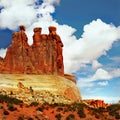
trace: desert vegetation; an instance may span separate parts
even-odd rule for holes
[[[92,107],[85,103],[81,102],[75,102],[72,104],[55,103],[53,104],[46,103],[40,104],[36,102],[32,102],[31,104],[27,105],[25,104],[21,101],[17,99],[4,95],[0,95],[0,119],[6,118],[6,120],[12,119],[21,120],[39,120],[43,119],[48,120],[78,120],[82,119],[87,120],[108,120],[119,120],[120,118],[120,104],[114,104],[109,106],[105,108],[96,108]]]

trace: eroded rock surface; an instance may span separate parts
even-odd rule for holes
[[[59,36],[56,32],[56,28],[52,26],[49,27],[49,34],[41,34],[41,32],[42,28],[38,27],[33,29],[34,33],[33,38],[33,43],[31,46],[28,44],[28,40],[27,36],[25,32],[25,28],[24,26],[20,26],[20,31],[18,32],[13,33],[12,38],[12,42],[10,46],[8,47],[6,55],[4,59],[0,58],[0,73],[11,73],[38,74],[48,74],[59,75],[63,76],[64,74],[64,68],[62,50],[63,44]]]
[[[51,104],[54,103],[70,103],[75,101],[79,101],[82,100],[81,95],[78,88],[77,88],[76,84],[68,79],[64,78],[63,76],[53,75],[37,75],[19,74],[0,74],[0,94],[8,95],[24,101],[26,103],[36,102],[36,101],[40,103],[46,102]]]

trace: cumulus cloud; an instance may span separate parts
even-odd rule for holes
[[[7,0],[1,0],[0,3],[1,8],[4,8],[1,10],[0,17],[0,28],[7,28],[13,30],[17,29],[17,28],[20,24],[24,24],[27,28],[31,26],[32,24],[36,22],[40,22],[39,18],[43,18],[45,20],[46,18],[46,21],[50,19],[52,19],[53,18],[49,15],[55,11],[55,9],[53,5],[56,3],[58,4],[59,2],[59,0],[43,0],[43,2],[39,0],[16,0],[18,1],[14,0],[11,1]]]
[[[114,68],[109,70],[109,71],[102,69],[104,68],[99,68],[99,70],[98,68],[94,74],[87,77],[83,78],[82,77],[78,78],[77,85],[80,87],[92,87],[96,84],[94,84],[95,81],[104,80],[110,80],[114,78],[120,77],[120,69],[118,68],[119,69],[114,69]],[[98,82],[99,86],[100,84],[103,85],[101,84],[106,84],[107,86],[108,82],[109,81],[106,81],[102,82]]]
[[[33,23],[35,21],[36,17],[34,6],[34,4],[33,6],[35,0],[16,0],[18,1],[14,0],[11,1],[7,0],[1,0],[0,2],[0,6],[4,7],[3,8],[1,11],[0,16],[0,28],[7,28],[12,30],[17,29],[17,27],[21,24],[25,24],[27,26],[31,25],[31,23]]]
[[[120,69],[113,69],[109,71],[104,70],[103,68],[98,68],[100,69],[97,69],[95,73],[92,75],[84,77],[86,78],[79,77],[81,78],[78,78],[77,84],[79,88],[90,87],[95,87],[96,85],[105,86],[109,84],[108,81],[112,79],[112,78],[119,77],[120,77]],[[95,83],[96,82],[98,83]]]
[[[64,58],[65,72],[67,73],[71,73],[76,71],[87,64],[92,64],[93,69],[94,68],[98,68],[102,65],[96,60],[100,57],[107,53],[105,52],[112,48],[112,44],[120,38],[120,27],[115,27],[114,25],[105,23],[101,20],[99,19],[91,21],[92,22],[86,25],[85,25],[83,29],[84,31],[81,37],[78,40],[74,34],[76,30],[76,29],[70,26],[66,25],[61,25],[55,20],[53,18],[51,14],[55,12],[55,9],[54,4],[59,4],[60,0],[43,0],[40,5],[38,0],[11,0],[13,1],[7,0],[0,0],[0,6],[3,8],[0,13],[0,27],[1,29],[6,28],[13,30],[17,29],[20,24],[24,24],[26,27],[26,32],[28,36],[29,40],[29,44],[32,44],[33,28],[36,27],[42,27],[42,33],[48,33],[48,26],[53,25],[57,27],[57,32],[61,37],[62,40],[64,44],[63,52]]]
[[[108,72],[101,68],[99,69],[97,69],[96,73],[93,75],[92,79],[95,80],[108,80],[112,78],[112,77]]]
[[[67,58],[65,55],[65,62],[67,65],[67,62],[72,63],[70,64],[75,67],[74,68],[73,70],[77,70],[82,64],[91,63],[95,60],[96,60],[103,55],[105,55],[107,50],[111,49],[113,42],[118,40],[120,38],[119,31],[120,33],[120,28],[113,25],[104,23],[104,22],[99,19],[98,20],[94,20],[89,24],[84,26],[84,33],[83,33],[81,38],[80,39],[75,41],[73,39],[71,46],[65,51],[67,55]],[[68,71],[69,73],[72,68],[69,68]],[[67,51],[71,51],[71,52],[67,54]]]

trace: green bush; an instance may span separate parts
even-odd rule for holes
[[[94,116],[98,119],[101,117],[99,116],[103,116],[103,113],[107,111],[106,110],[102,108],[91,108],[92,112],[91,110],[91,115],[96,115]]]
[[[58,112],[63,111],[63,108],[62,107],[58,107],[57,110]]]
[[[28,120],[32,120],[34,119],[30,117],[29,119],[28,117]]]
[[[114,104],[112,105],[107,107],[107,111],[109,112],[109,115],[114,116],[116,115],[118,110],[120,110],[120,104]]]
[[[78,110],[78,114],[81,118],[85,118],[86,117],[86,113],[85,115],[84,110],[82,106],[79,106]]]
[[[63,103],[53,103],[55,104],[50,104],[51,107],[56,107],[61,106],[59,107],[64,107],[66,105]]]
[[[43,109],[43,107],[40,107],[36,109],[40,111],[43,112],[44,107]]]
[[[39,103],[37,102],[33,102],[29,105],[32,106],[38,106]]]
[[[118,112],[115,113],[115,118],[120,120],[120,116]]]
[[[56,120],[61,120],[62,116],[61,114],[57,114],[55,117],[58,119]]]
[[[17,119],[20,120],[24,120],[24,116],[21,116]]]
[[[10,97],[6,95],[0,95],[0,102],[2,103],[4,102],[9,103],[13,103],[11,104],[15,103],[13,104],[19,104],[24,103],[22,101],[15,98]]]
[[[0,109],[3,109],[3,106],[0,106]]]
[[[12,105],[14,104],[8,103],[8,105],[7,105],[9,110],[12,111],[14,111],[18,109]]]
[[[9,115],[9,112],[6,110],[4,110],[3,114],[4,112],[4,115]]]
[[[95,118],[99,119],[100,117],[100,115],[99,114],[95,114]]]
[[[73,114],[69,114],[66,118],[66,120],[75,120],[75,115]]]
[[[76,109],[77,108],[72,105],[68,105],[67,110],[68,111],[75,111]]]

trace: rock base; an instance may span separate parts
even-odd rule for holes
[[[55,75],[36,75],[18,74],[0,74],[0,94],[3,94],[8,95],[12,97],[14,97],[18,99],[23,100],[23,102],[28,103],[28,104],[32,102],[39,102],[37,103],[47,102],[51,104],[56,103],[68,103],[82,100],[81,95],[79,90],[74,82],[64,77]]]

